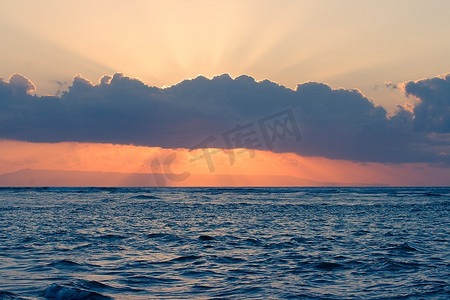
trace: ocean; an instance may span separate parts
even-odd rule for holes
[[[425,299],[450,299],[450,188],[377,188],[0,188],[0,299]]]

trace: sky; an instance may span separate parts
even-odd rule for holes
[[[0,175],[24,169],[140,173],[162,171],[169,160],[174,173],[238,175],[290,176],[321,183],[363,185],[450,185],[450,76],[449,1],[98,1],[0,1],[0,120]],[[167,179],[166,184],[181,185],[188,182]],[[283,179],[273,177],[272,185],[283,185]],[[204,185],[205,182],[190,180],[189,185]],[[217,180],[216,185],[228,185]]]

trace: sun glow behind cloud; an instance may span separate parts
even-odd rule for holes
[[[84,77],[94,80],[103,74],[121,72],[135,76],[152,85],[164,87],[201,74],[210,77],[227,72],[234,77],[247,73],[259,80],[267,78],[292,88],[298,83],[312,80],[327,83],[334,87],[358,88],[381,104],[392,107],[405,101],[391,91],[372,88],[388,80],[396,83],[447,72],[450,67],[447,53],[450,48],[450,42],[444,38],[450,21],[445,14],[450,5],[448,1],[434,1],[432,6],[426,2],[396,1],[378,1],[370,4],[356,1],[225,1],[173,1],[167,2],[145,1],[79,1],[75,2],[31,1],[17,1],[0,3],[0,34],[8,49],[0,50],[1,75],[5,77],[17,72],[32,78],[40,88],[38,94],[54,93],[63,87],[56,85],[55,80],[69,81],[73,74],[82,73]],[[416,47],[418,40],[427,40],[426,44]]]

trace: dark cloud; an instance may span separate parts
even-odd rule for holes
[[[13,74],[9,79],[9,85],[12,91],[17,94],[25,94],[32,91],[35,91],[36,89],[35,85],[27,78],[19,74]]]
[[[62,87],[60,88],[67,86],[68,84],[68,82],[66,81],[62,81],[57,80],[53,81],[55,83],[59,86],[57,87]]]
[[[269,147],[263,131],[265,117],[275,121],[277,112],[292,112],[294,119],[284,118],[277,121],[281,133],[273,142],[273,151],[293,152],[301,154],[359,161],[396,162],[448,162],[449,141],[441,136],[449,132],[448,119],[448,84],[436,84],[436,89],[430,92],[429,84],[418,82],[406,84],[406,91],[422,99],[421,103],[414,108],[414,113],[402,108],[390,119],[384,108],[375,105],[357,90],[332,89],[327,85],[314,82],[299,84],[294,91],[267,80],[259,82],[248,76],[241,76],[234,79],[226,74],[209,79],[200,76],[165,89],[148,86],[138,80],[119,74],[104,76],[96,86],[80,76],[75,77],[71,86],[59,96],[33,96],[26,92],[31,90],[21,75],[14,75],[18,80],[8,81],[0,80],[0,138],[42,142],[76,141],[83,142],[102,142],[176,148],[199,145],[206,140],[209,147],[219,147],[236,146],[239,139],[243,146],[264,149]],[[294,120],[301,133],[301,141],[282,130],[283,120]],[[434,115],[437,119],[432,125],[424,126],[422,119],[432,119]],[[448,82],[448,78],[440,80]]]
[[[407,82],[404,87],[407,95],[412,95],[420,99],[420,101],[414,108],[414,125],[416,130],[425,132],[450,133],[450,73],[442,77],[438,77],[416,81]]]
[[[67,81],[63,81],[56,80],[52,81],[58,86],[58,89],[56,93],[56,96],[60,97],[63,91],[63,89],[64,89],[68,86],[68,82]]]
[[[384,83],[386,88],[395,89],[399,88],[397,87],[399,86],[390,81],[387,81]]]

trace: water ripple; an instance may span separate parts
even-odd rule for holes
[[[450,188],[335,188],[324,188],[35,188],[0,188],[0,299],[246,299],[389,299],[396,298],[419,299],[448,299],[450,295]]]

